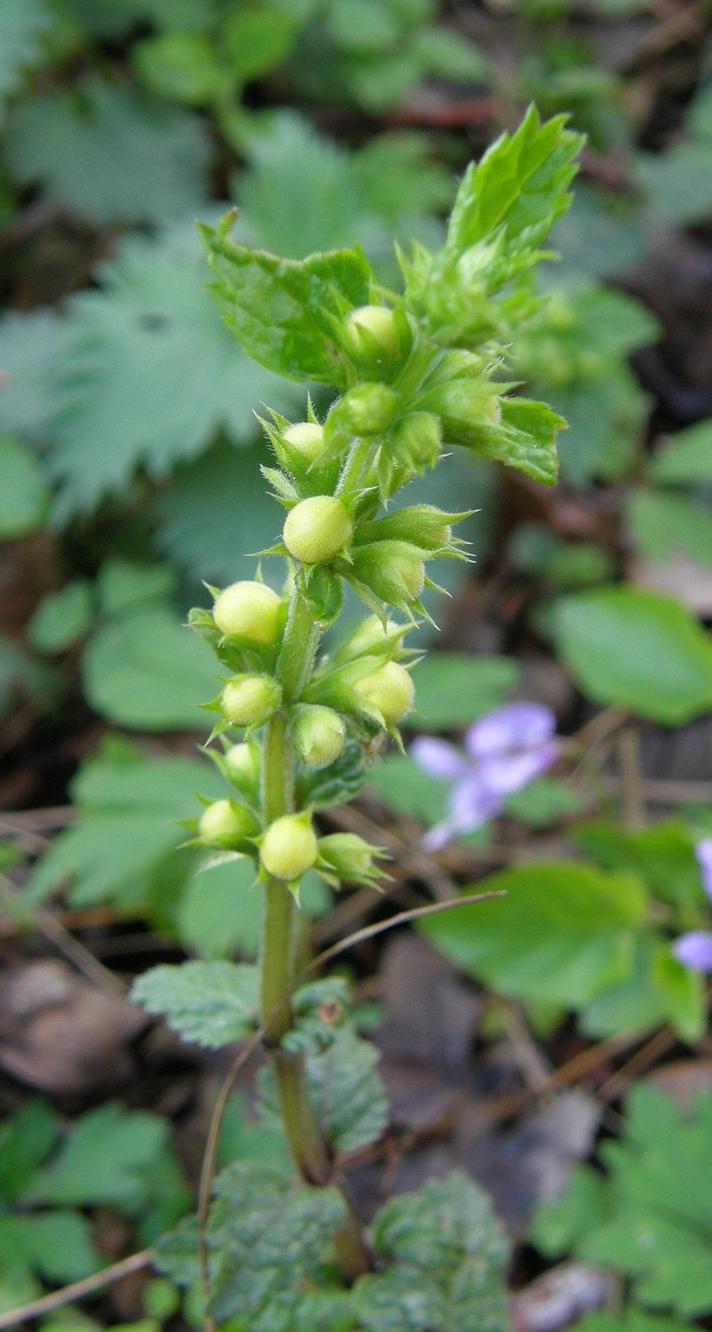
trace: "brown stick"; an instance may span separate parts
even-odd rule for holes
[[[44,1315],[73,1301],[91,1294],[105,1286],[149,1266],[153,1259],[153,1250],[146,1249],[129,1256],[89,1276],[8,1312],[0,1314],[0,1329],[10,1328],[28,1320]]]

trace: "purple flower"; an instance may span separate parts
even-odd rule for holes
[[[432,777],[452,783],[446,818],[426,833],[424,844],[429,851],[439,849],[455,836],[472,831],[500,812],[507,796],[521,789],[550,766],[558,754],[558,744],[554,737],[555,719],[551,711],[540,704],[523,702],[510,704],[488,714],[472,724],[465,735],[465,753],[443,740],[422,736],[411,746],[411,753],[417,764]]]
[[[693,970],[712,973],[712,931],[697,930],[686,933],[679,937],[672,946],[673,955],[685,966]],[[702,887],[712,903],[712,838],[705,838],[696,844],[695,852],[701,871]]]

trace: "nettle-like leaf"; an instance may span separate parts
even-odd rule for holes
[[[178,965],[163,965],[148,970],[132,985],[131,998],[151,1013],[163,1015],[170,1026],[186,1039],[211,1048],[217,1048],[245,1036],[254,1028],[258,1005],[258,972],[255,966],[237,965],[227,961],[191,961]]]
[[[279,411],[295,404],[294,391],[238,354],[232,339],[215,318],[213,304],[204,289],[204,269],[192,223],[155,238],[133,237],[123,245],[117,257],[100,271],[100,288],[76,296],[70,305],[69,338],[57,370],[56,407],[49,465],[61,488],[55,512],[60,521],[93,507],[102,497],[123,491],[140,466],[154,478],[164,477],[180,461],[190,459],[207,446],[221,428],[228,428],[235,442],[249,442],[256,433],[252,409],[266,399]]]
[[[678,602],[648,590],[627,586],[610,586],[563,598],[555,606],[553,616],[554,642],[562,660],[583,692],[600,704],[625,706],[638,714],[669,725],[683,724],[708,710],[712,701],[712,644],[690,612]]]
[[[41,466],[35,454],[10,435],[0,434],[0,468],[3,478],[2,490],[0,494],[0,541],[25,535],[40,526],[46,515],[49,505],[49,492]]]
[[[336,1189],[296,1186],[281,1170],[253,1161],[233,1164],[218,1178],[207,1231],[210,1254],[210,1312],[221,1321],[234,1315],[249,1319],[249,1327],[256,1332],[294,1332],[297,1317],[296,1308],[305,1287],[317,1285],[325,1273],[334,1233],[343,1217],[344,1201]],[[160,1268],[179,1283],[192,1284],[197,1276],[197,1229],[191,1220],[157,1244],[157,1261]]]
[[[383,1263],[389,1264],[382,1273],[360,1279],[353,1295],[360,1326],[378,1332],[427,1332],[436,1326],[439,1332],[460,1332],[465,1328],[477,1328],[477,1332],[505,1332],[509,1325],[503,1271],[507,1258],[507,1242],[487,1196],[463,1174],[457,1173],[429,1183],[419,1192],[395,1197],[385,1204],[373,1222],[373,1247]]]
[[[93,77],[73,89],[40,95],[15,107],[8,120],[5,148],[10,173],[23,183],[40,181],[47,192],[76,212],[100,223],[118,219],[163,222],[168,217],[187,216],[206,205],[210,146],[199,119],[188,112],[168,107]]]
[[[627,1099],[625,1133],[620,1142],[605,1141],[599,1152],[608,1175],[601,1177],[590,1167],[580,1167],[573,1175],[566,1193],[557,1201],[543,1206],[536,1214],[533,1227],[534,1244],[549,1256],[573,1251],[577,1257],[605,1266],[631,1278],[636,1301],[648,1307],[674,1310],[684,1316],[704,1316],[712,1310],[712,1269],[708,1260],[712,1241],[712,1204],[708,1182],[712,1165],[712,1096],[700,1093],[691,1112],[681,1111],[661,1090],[638,1084]]]
[[[211,286],[227,325],[254,359],[274,372],[295,380],[313,380],[343,387],[346,382],[344,365],[332,339],[342,317],[352,307],[364,304],[368,298],[371,271],[364,253],[354,248],[313,255],[301,261],[279,258],[265,251],[250,249],[228,237],[233,219],[229,216],[219,227],[201,226],[208,259],[217,280]]]
[[[185,836],[178,821],[194,808],[196,791],[215,796],[226,793],[217,772],[197,760],[170,758],[149,760],[125,741],[106,741],[97,756],[85,762],[72,782],[71,793],[77,807],[77,822],[56,837],[45,857],[36,864],[26,889],[30,902],[40,902],[66,881],[71,884],[69,900],[78,906],[98,902],[119,902],[125,908],[145,902],[153,875],[158,875]],[[191,865],[187,856],[184,874]]]
[[[567,211],[571,200],[567,190],[576,171],[575,160],[583,145],[583,137],[566,130],[566,116],[553,117],[542,124],[535,107],[530,107],[524,119],[513,135],[503,134],[490,147],[479,162],[469,166],[462,180],[449,222],[446,250],[455,256],[499,233],[504,233],[506,249],[512,255],[536,251],[557,219]]]
[[[283,1041],[287,1048],[304,1052],[306,1062],[310,1100],[327,1142],[334,1153],[349,1153],[376,1141],[387,1123],[388,1107],[384,1089],[377,1070],[378,1054],[374,1046],[359,1036],[343,1007],[346,992],[341,981],[326,981],[304,987],[295,997],[296,1024]],[[260,1072],[261,1113],[267,1123],[275,1122],[279,1115],[277,1087],[273,1068],[267,1067]]]

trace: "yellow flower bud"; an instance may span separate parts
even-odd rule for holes
[[[291,425],[283,434],[284,440],[301,454],[307,461],[312,462],[317,458],[324,448],[324,430],[322,426],[316,423],[308,422],[301,422]]]
[[[281,606],[281,599],[270,587],[255,581],[239,581],[226,588],[216,599],[213,610],[213,616],[217,626],[225,636],[240,639],[247,643],[263,646],[272,645],[278,637]]]
[[[265,833],[260,851],[262,863],[268,874],[286,881],[294,881],[314,866],[317,857],[318,849],[317,839],[307,815],[285,815],[272,823]]]
[[[303,564],[315,564],[325,562],[335,557],[344,547],[352,536],[352,523],[345,505],[337,498],[329,496],[317,496],[300,501],[289,513],[283,527],[283,540],[290,554]]]
[[[281,688],[277,681],[269,676],[257,673],[236,675],[224,688],[221,697],[221,711],[228,721],[240,726],[260,725],[269,720],[281,705]]]
[[[205,808],[199,820],[198,829],[200,838],[205,845],[217,849],[233,849],[247,838],[254,836],[258,828],[257,820],[250,810],[228,799],[220,799],[213,802]]]
[[[302,705],[298,711],[293,730],[293,736],[296,750],[302,761],[316,768],[323,768],[334,762],[344,750],[346,730],[342,717],[333,709],[317,705]]]
[[[413,705],[415,694],[413,682],[409,673],[402,666],[395,662],[389,662],[374,672],[356,681],[354,685],[354,690],[358,697],[369,706],[376,709],[383,717],[387,725],[395,725],[406,715]]]
[[[389,307],[377,305],[366,305],[351,311],[345,320],[344,331],[347,350],[358,358],[367,356],[373,351],[379,352],[389,358],[402,356],[407,349],[404,345],[403,331],[400,327],[395,312]]]
[[[241,789],[256,789],[259,776],[259,764],[257,755],[250,744],[242,742],[231,746],[225,753],[225,763],[230,779]]]

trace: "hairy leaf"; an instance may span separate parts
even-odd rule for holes
[[[312,255],[302,261],[282,259],[265,251],[253,250],[228,238],[230,216],[219,228],[201,227],[210,266],[218,279],[211,286],[227,325],[253,358],[271,370],[294,380],[315,380],[342,386],[346,383],[343,362],[332,341],[339,320],[353,307],[367,302],[371,268],[361,250],[345,249]]]
[[[254,966],[236,965],[227,961],[190,961],[179,965],[165,965],[152,968],[139,977],[132,987],[131,998],[151,1013],[163,1015],[170,1026],[187,1040],[213,1048],[228,1044],[249,1033],[253,1026],[258,1008],[258,972]]]

